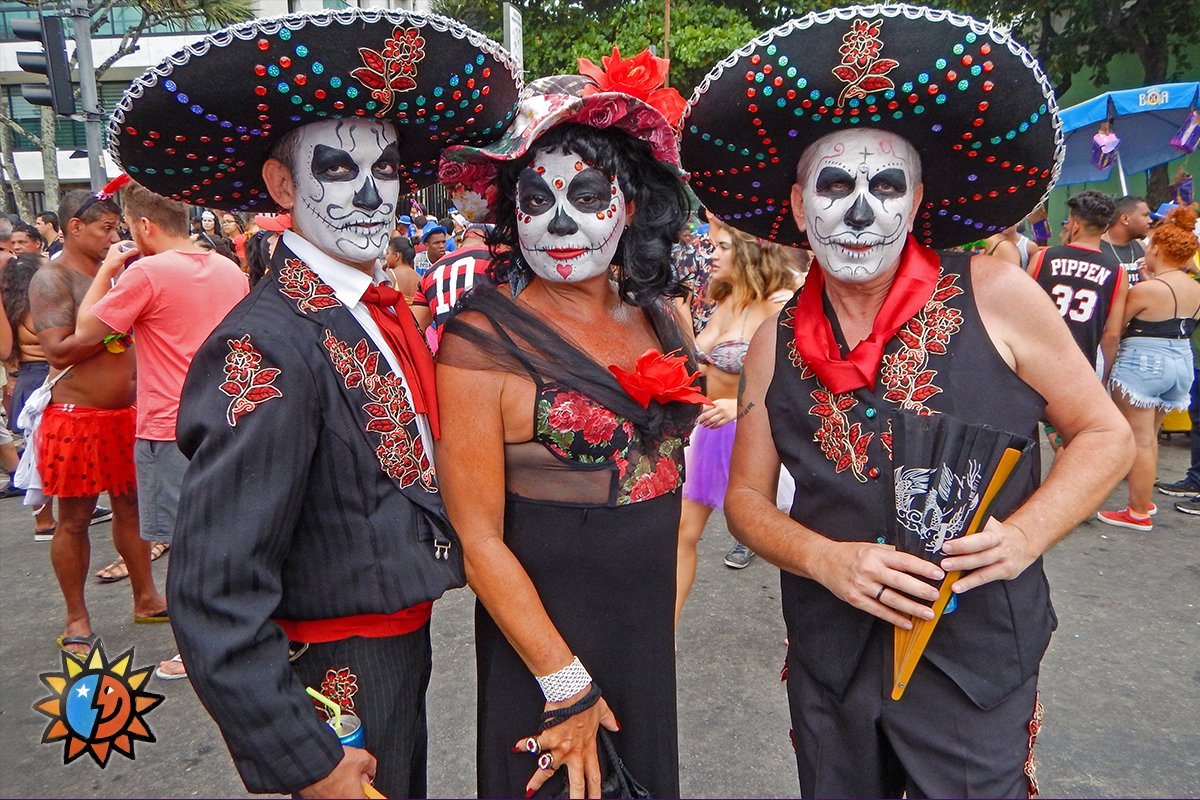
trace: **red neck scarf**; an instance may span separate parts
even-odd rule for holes
[[[414,408],[417,412],[426,413],[434,439],[440,438],[433,359],[425,339],[421,336],[411,311],[407,308],[401,293],[384,284],[377,284],[368,288],[361,298],[394,353],[412,393]]]
[[[846,359],[842,357],[830,321],[826,315],[823,304],[825,281],[823,271],[814,260],[798,299],[794,316],[795,347],[799,354],[824,385],[834,393],[842,393],[866,387],[874,390],[885,346],[899,330],[924,307],[932,295],[940,275],[940,260],[936,252],[920,244],[909,234],[895,277],[882,306],[875,318],[870,335],[855,346]]]

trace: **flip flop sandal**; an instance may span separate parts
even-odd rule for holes
[[[97,634],[93,633],[86,636],[60,636],[56,638],[56,643],[59,649],[72,655],[77,657],[86,655],[98,639]],[[81,646],[88,649],[81,653],[68,649],[72,646]]]
[[[184,672],[177,673],[169,672],[165,672],[161,664],[154,671],[155,677],[161,680],[176,680],[189,678],[185,668]],[[161,663],[173,663],[182,664],[182,660],[181,655],[177,654],[172,658]]]
[[[157,560],[169,550],[171,546],[170,543],[158,541],[155,541],[150,548],[150,559],[152,562]]]
[[[135,624],[165,623],[170,621],[167,608],[157,613],[145,616],[135,616],[133,620]]]
[[[128,578],[129,574],[128,568],[123,558],[119,558],[95,574],[96,582],[103,583],[111,583],[120,581]]]

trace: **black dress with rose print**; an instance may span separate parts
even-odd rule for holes
[[[676,546],[683,475],[683,444],[699,408],[678,401],[645,409],[626,393],[610,372],[560,334],[507,298],[504,288],[476,290],[447,324],[438,359],[454,366],[508,371],[528,376],[535,386],[534,439],[505,446],[506,478],[505,541],[531,579],[552,622],[598,684],[622,729],[611,737],[628,770],[656,797],[679,797],[674,637]],[[531,756],[511,752],[515,741],[537,732],[544,700],[535,679],[480,602],[476,607],[479,797],[521,797],[536,766]],[[686,347],[671,312],[654,308],[647,313],[664,352]],[[537,796],[566,796],[565,769],[545,784]]]

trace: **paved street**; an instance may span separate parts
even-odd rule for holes
[[[1197,797],[1200,787],[1200,518],[1183,516],[1161,495],[1153,534],[1138,534],[1088,521],[1047,556],[1047,565],[1060,624],[1043,667],[1041,687],[1046,716],[1037,751],[1042,795],[1048,797]],[[146,718],[158,742],[137,744],[136,762],[116,755],[103,771],[84,757],[64,767],[61,746],[38,743],[47,721],[30,706],[46,694],[37,673],[61,669],[53,638],[61,632],[61,600],[49,562],[48,545],[32,542],[32,524],[17,499],[0,501],[0,664],[0,797],[191,797],[246,796],[222,742],[187,681],[152,681],[149,689],[167,696]],[[783,688],[778,679],[784,653],[777,570],[757,560],[740,573],[726,569],[720,559],[731,541],[718,515],[702,540],[698,578],[680,630],[678,669],[683,793],[695,797],[795,797],[798,793]],[[474,796],[474,665],[471,628],[472,596],[462,589],[437,604],[434,619],[434,678],[430,693],[430,795],[437,797]],[[135,667],[150,664],[175,653],[168,626],[132,624],[128,582],[88,585],[92,622],[112,656],[135,645]],[[1163,447],[1160,476],[1181,478],[1188,455],[1185,440],[1178,436]],[[93,528],[93,572],[114,557],[109,524]],[[166,558],[154,566],[161,587],[166,571]],[[1109,506],[1125,501],[1123,485]]]

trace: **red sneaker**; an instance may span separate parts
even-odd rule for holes
[[[1153,530],[1153,523],[1149,516],[1143,517],[1133,515],[1129,509],[1125,508],[1118,511],[1101,511],[1097,513],[1097,520],[1110,525],[1146,532]]]

